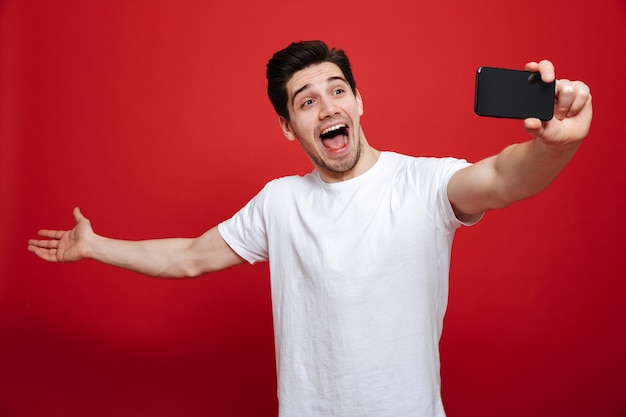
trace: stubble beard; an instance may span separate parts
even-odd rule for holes
[[[321,157],[315,154],[307,148],[306,153],[316,166],[332,173],[339,174],[343,174],[353,169],[357,164],[360,159],[361,153],[361,143],[360,138],[355,138],[354,143],[354,149],[350,153],[340,160],[334,161],[326,161]]]

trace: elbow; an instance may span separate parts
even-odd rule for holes
[[[180,279],[192,279],[197,278],[203,275],[207,271],[205,271],[197,265],[191,264],[186,266],[180,269],[176,277]]]
[[[192,264],[187,265],[180,265],[172,266],[168,268],[162,270],[154,271],[148,275],[155,278],[168,279],[191,279],[196,278],[200,276],[205,272],[200,269]]]
[[[179,278],[188,279],[194,279],[199,277],[203,275],[204,271],[198,268],[196,268],[190,267],[192,268],[185,269],[183,273]]]

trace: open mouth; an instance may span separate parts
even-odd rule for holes
[[[323,145],[327,148],[333,150],[338,150],[344,147],[348,142],[348,128],[346,124],[339,124],[330,127],[321,132],[320,137]]]

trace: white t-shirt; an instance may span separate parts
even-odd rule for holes
[[[331,184],[323,182],[316,171],[306,175],[281,178],[271,182],[233,217],[219,225],[220,234],[236,252],[250,263],[269,260],[277,362],[280,417],[374,416],[379,417],[439,417],[445,415],[441,401],[438,346],[447,303],[450,254],[454,231],[462,224],[455,216],[447,196],[447,184],[453,173],[470,164],[453,158],[415,158],[384,151],[374,166],[365,173],[351,180]]]

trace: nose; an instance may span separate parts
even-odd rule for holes
[[[320,121],[328,117],[332,117],[338,113],[339,109],[332,97],[325,96],[320,99]]]

